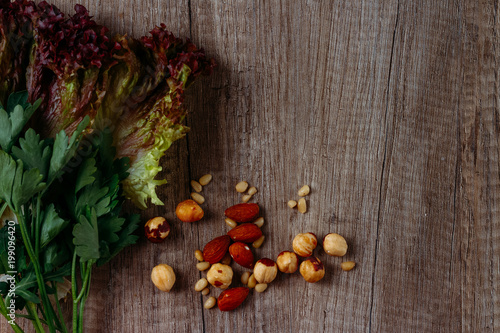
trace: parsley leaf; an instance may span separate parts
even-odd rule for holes
[[[95,209],[91,209],[90,212],[87,212],[87,216],[81,215],[78,223],[74,226],[73,231],[73,237],[74,235],[73,243],[75,246],[75,250],[77,254],[81,259],[82,263],[92,259],[96,260],[100,258],[99,249],[99,239],[98,232],[97,217]]]

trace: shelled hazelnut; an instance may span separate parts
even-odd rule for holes
[[[293,249],[295,253],[302,257],[307,257],[311,256],[313,252],[317,245],[317,238],[315,234],[308,232],[310,233],[301,233],[297,234],[293,240]]]
[[[225,289],[229,287],[232,281],[233,273],[232,269],[230,266],[219,263],[214,263],[211,267],[207,273],[207,279],[209,283],[213,286],[221,289]]]
[[[331,256],[344,256],[347,252],[348,246],[346,240],[341,235],[334,233],[329,233],[324,237],[323,242],[323,247],[326,253],[330,255]]]
[[[200,220],[204,217],[204,212],[202,208],[193,200],[190,199],[183,201],[177,205],[175,213],[178,218],[183,222],[195,222]]]
[[[276,262],[279,270],[284,273],[293,273],[298,269],[299,265],[298,266],[299,260],[297,254],[293,252],[289,251],[282,251],[278,256]]]
[[[150,242],[157,243],[163,242],[170,232],[170,226],[166,219],[162,217],[156,217],[147,221],[144,227],[145,235]]]
[[[151,275],[151,279],[155,286],[162,291],[166,292],[170,291],[174,284],[176,280],[175,274],[173,270],[169,265],[165,264],[159,264],[153,268]]]
[[[272,260],[268,258],[264,258],[259,260],[255,263],[254,270],[254,274],[253,274],[255,278],[258,283],[264,283],[268,284],[272,282],[276,278],[277,274],[277,267],[276,263]]]
[[[320,280],[324,277],[325,273],[324,265],[322,263],[319,259],[315,257],[311,257],[302,262],[300,266],[300,272],[303,277],[306,281],[310,283],[314,283]]]

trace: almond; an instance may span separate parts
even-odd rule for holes
[[[253,254],[251,250],[248,245],[241,242],[237,242],[232,244],[229,248],[229,252],[234,261],[243,267],[251,269],[252,267],[253,269],[254,258]]]
[[[223,291],[218,298],[218,306],[221,311],[229,311],[233,310],[243,303],[243,302],[247,297],[249,293],[249,288],[245,287],[236,287],[238,288],[233,288]]]
[[[232,229],[227,233],[233,241],[238,242],[248,243],[252,243],[258,239],[262,236],[262,232],[260,228],[256,225],[252,223],[244,223]]]
[[[216,238],[206,244],[203,250],[203,254],[204,260],[212,264],[219,262],[223,258],[227,252],[232,239],[228,235],[224,235]]]
[[[259,214],[259,206],[254,203],[241,203],[230,207],[225,210],[225,216],[239,223],[253,222],[258,216]]]

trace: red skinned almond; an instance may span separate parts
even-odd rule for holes
[[[227,252],[232,239],[228,235],[224,235],[216,238],[206,244],[203,250],[203,254],[204,260],[212,264],[219,262],[223,258]]]
[[[253,254],[251,250],[247,244],[241,242],[237,242],[232,244],[229,248],[229,252],[234,261],[241,266],[249,269],[253,268],[254,258]]]
[[[259,206],[254,203],[241,203],[230,207],[225,210],[225,216],[239,223],[253,222],[257,218],[259,214]]]
[[[262,232],[260,228],[256,225],[252,223],[244,223],[232,229],[227,233],[233,241],[238,242],[248,243],[252,243],[258,239],[262,236]]]
[[[243,303],[249,293],[249,288],[245,287],[236,287],[238,288],[233,288],[223,291],[218,298],[218,306],[221,311],[229,311],[233,310]]]

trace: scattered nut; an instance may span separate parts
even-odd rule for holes
[[[191,194],[191,198],[197,203],[201,205],[202,204],[205,202],[205,199],[201,194],[194,192],[192,193]]]
[[[252,196],[247,194],[245,195],[243,195],[241,200],[243,203],[247,203],[251,198]]]
[[[201,292],[203,296],[205,296],[209,294],[210,293],[210,289],[207,287],[205,288],[201,291]]]
[[[253,186],[249,188],[247,194],[253,196],[256,192],[257,194],[257,190],[256,187],[253,187]]]
[[[264,218],[262,217],[258,217],[260,218],[256,218],[258,219],[253,222],[253,223],[259,227],[260,228],[262,227],[264,223]]]
[[[311,256],[313,252],[317,245],[317,238],[315,234],[311,233],[300,233],[295,236],[293,243],[293,249],[295,253],[302,257],[307,257]]]
[[[298,269],[299,265],[299,260],[297,254],[293,252],[289,251],[282,251],[278,256],[276,262],[279,270],[284,273],[293,273]]]
[[[264,283],[260,283],[255,286],[255,291],[261,293],[265,291],[267,289],[268,285],[269,284]]]
[[[237,223],[233,220],[229,218],[225,218],[225,223],[231,228],[235,228],[237,225]]]
[[[209,309],[213,308],[216,304],[216,298],[212,296],[210,297],[205,301],[204,306],[205,309]]]
[[[262,283],[270,283],[276,278],[277,272],[277,267],[276,263],[272,260],[267,258],[264,258],[257,261],[254,267],[254,275],[257,282]]]
[[[353,261],[346,261],[341,263],[341,269],[345,271],[349,271],[353,269],[355,266],[357,264]]]
[[[298,211],[303,214],[306,213],[307,209],[307,206],[305,198],[301,198],[298,200],[297,207]]]
[[[229,287],[232,281],[233,273],[232,269],[230,266],[218,263],[215,263],[210,269],[207,273],[207,279],[209,283],[213,286],[221,289],[225,289]]]
[[[243,193],[247,190],[248,186],[248,183],[246,181],[242,181],[238,183],[235,187],[237,192],[242,193]]]
[[[196,250],[195,252],[195,256],[196,258],[199,262],[203,262],[204,261],[203,252],[200,250]]]
[[[287,205],[291,208],[293,208],[297,206],[297,201],[293,200],[289,200],[287,203]]]
[[[346,240],[341,235],[334,233],[329,233],[324,237],[323,242],[323,247],[326,253],[330,255],[331,256],[344,256],[347,252],[348,246]]]
[[[211,174],[207,174],[203,176],[199,179],[199,183],[203,186],[207,185],[211,182],[212,178],[212,175]]]
[[[153,268],[151,275],[151,279],[155,286],[162,291],[166,292],[170,291],[174,284],[176,279],[175,274],[173,270],[169,265],[163,264],[159,264]]]
[[[190,180],[192,181],[190,183],[192,188],[197,192],[201,192],[202,190],[202,185],[198,182],[194,180]]]
[[[243,273],[241,277],[241,283],[245,285],[247,285],[249,281],[249,278],[251,273],[248,271],[247,271]]]
[[[256,284],[257,286],[257,281],[254,275],[255,274],[251,274],[248,280],[247,287],[250,288],[255,288]]]
[[[262,245],[265,239],[265,236],[263,235],[251,244],[255,248],[260,248]]]
[[[194,289],[199,292],[200,291],[204,290],[207,287],[208,283],[207,279],[205,278],[201,278],[195,285]]]
[[[323,265],[319,259],[314,257],[311,257],[302,262],[300,266],[300,272],[303,277],[306,281],[310,283],[314,283],[322,279],[325,274],[325,270]]]
[[[176,208],[176,214],[179,219],[184,222],[192,222],[199,221],[204,215],[203,209],[194,201],[189,199],[178,204]]]
[[[163,242],[170,232],[170,226],[166,219],[162,217],[156,217],[147,221],[144,228],[145,234],[148,240],[154,243],[158,243]]]
[[[307,185],[305,185],[301,187],[298,191],[298,195],[301,197],[307,196],[310,192],[310,187]]]
[[[198,270],[203,271],[204,271],[210,268],[211,264],[209,262],[203,261],[205,262],[198,262],[196,266]]]

